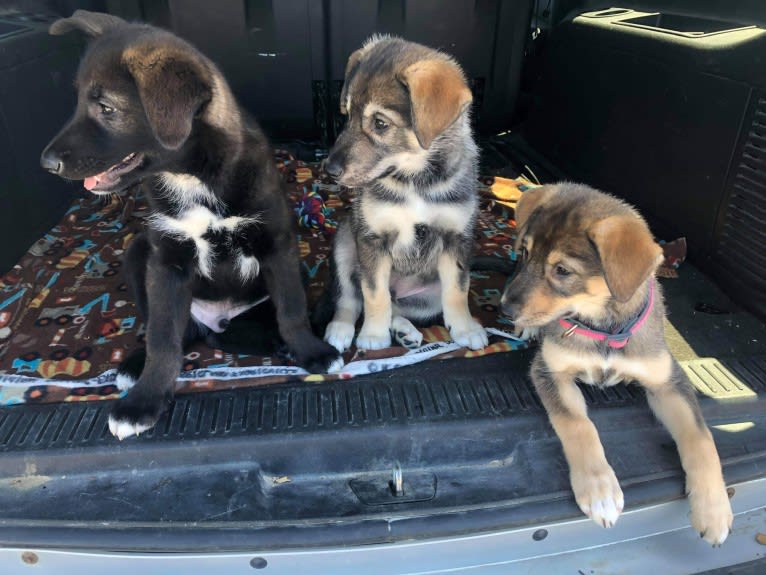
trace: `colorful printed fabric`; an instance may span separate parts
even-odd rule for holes
[[[19,263],[0,280],[0,405],[40,402],[77,401],[115,398],[121,394],[115,383],[115,368],[133,349],[143,346],[145,326],[130,298],[121,271],[121,258],[134,236],[142,230],[147,212],[146,200],[137,192],[120,197],[114,196],[105,204],[102,198],[85,194],[73,204],[60,223],[31,247]],[[291,380],[315,381],[347,377],[393,368],[433,358],[470,357],[525,348],[527,344],[502,335],[510,328],[508,321],[500,316],[498,303],[507,277],[496,273],[473,272],[470,295],[471,311],[492,333],[489,346],[482,351],[470,351],[451,343],[447,330],[438,325],[423,330],[423,347],[412,352],[398,346],[369,353],[352,349],[344,355],[347,365],[340,374],[324,375],[309,374],[284,358],[247,356],[225,353],[197,343],[186,355],[178,383],[179,393],[276,383]],[[351,192],[317,176],[317,165],[302,163],[279,151],[276,159],[300,225],[298,239],[303,270],[308,279],[309,304],[317,301],[326,283],[333,232],[353,201]],[[492,194],[492,179],[480,181],[481,211],[476,233],[477,254],[513,261],[512,242],[513,231],[511,187],[531,185],[525,181],[502,180],[502,195]]]

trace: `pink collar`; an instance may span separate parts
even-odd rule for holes
[[[640,314],[623,328],[617,332],[613,333],[598,330],[591,328],[572,318],[563,318],[559,320],[559,324],[565,329],[563,336],[568,337],[574,334],[581,335],[599,341],[606,341],[609,347],[620,349],[624,347],[628,342],[631,336],[642,326],[648,317],[653,307],[655,299],[655,293],[654,278],[650,276],[649,283],[649,295],[647,303]]]

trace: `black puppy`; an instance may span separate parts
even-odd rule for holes
[[[144,24],[130,24],[114,16],[78,10],[69,18],[59,20],[50,27],[53,35],[79,29],[94,38],[83,58],[77,76],[78,103],[74,116],[42,153],[41,164],[46,170],[68,179],[83,179],[85,188],[96,194],[108,194],[144,180],[152,212],[146,232],[135,239],[127,253],[125,269],[139,310],[147,323],[146,350],[128,359],[120,370],[122,377],[138,378],[128,395],[115,404],[109,421],[110,431],[120,439],[153,427],[172,397],[175,381],[181,369],[183,346],[195,339],[224,332],[233,318],[269,298],[275,309],[279,332],[294,360],[312,372],[342,366],[337,350],[313,336],[307,318],[306,300],[300,277],[297,246],[290,212],[269,145],[259,127],[240,110],[220,70],[197,50],[171,33]]]

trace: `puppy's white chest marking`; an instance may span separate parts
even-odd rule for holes
[[[175,205],[179,207],[179,213],[198,205],[216,206],[220,205],[220,201],[216,195],[200,180],[194,176],[186,174],[180,174],[164,172],[159,176],[160,188],[161,193]]]
[[[373,201],[363,202],[362,212],[367,224],[374,233],[382,234],[386,233],[397,232],[396,246],[405,247],[411,245],[415,238],[415,226],[420,224],[446,231],[461,232],[470,222],[473,205],[469,203],[435,203],[427,202],[414,194],[408,196],[406,202],[399,204]]]
[[[584,383],[605,386],[614,385],[623,381],[627,382],[636,380],[648,386],[662,384],[669,380],[672,369],[672,359],[669,353],[663,352],[658,356],[636,357],[627,357],[621,353],[611,353],[606,356],[594,353],[577,353],[558,345],[553,341],[546,339],[543,343],[542,350],[543,358],[550,369],[555,372],[563,372],[579,379]]]
[[[211,279],[212,269],[215,263],[215,252],[214,247],[211,243],[211,234],[223,232],[228,236],[236,232],[238,227],[258,223],[258,218],[234,216],[222,218],[204,206],[197,205],[186,210],[177,217],[172,217],[165,214],[157,214],[151,217],[150,224],[153,228],[165,234],[183,241],[190,240],[194,242],[196,249],[198,271],[204,277]],[[259,269],[259,262],[255,257],[237,253],[236,265],[241,278],[247,280],[257,276]]]
[[[217,244],[229,242],[240,227],[259,224],[260,220],[257,216],[251,217],[243,217],[237,216],[221,217],[214,210],[220,211],[224,206],[216,195],[200,180],[193,175],[164,172],[159,177],[160,191],[178,210],[178,216],[174,217],[164,214],[153,215],[149,221],[151,226],[159,231],[182,241],[190,240],[194,242],[196,249],[198,271],[204,277],[211,279],[212,269],[215,265],[216,249],[222,246],[211,243],[211,238],[217,237]],[[259,261],[254,256],[245,254],[240,250],[234,250],[235,266],[242,281],[247,281],[256,277],[260,270]]]

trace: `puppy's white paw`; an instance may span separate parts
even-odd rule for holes
[[[725,541],[731,531],[733,520],[733,514],[727,492],[725,487],[718,486],[708,488],[692,489],[688,496],[691,509],[691,516],[690,521],[692,526],[706,542],[714,546],[719,546]]]
[[[114,402],[108,421],[109,429],[114,436],[121,440],[133,435],[137,435],[153,427],[167,407],[172,397],[172,391],[156,391],[156,382],[151,380],[151,375],[145,379],[140,380],[134,388],[124,397]]]
[[[327,326],[324,336],[324,340],[337,349],[341,353],[346,350],[351,346],[354,336],[355,330],[355,326],[351,323],[339,321],[331,321]]]
[[[137,380],[127,373],[118,372],[115,379],[115,384],[117,388],[121,391],[125,391],[131,389],[135,385]]]
[[[601,469],[588,472],[571,472],[571,481],[576,500],[581,510],[597,524],[607,528],[615,524],[624,507],[624,497],[613,469],[607,464]]]
[[[527,327],[515,330],[515,334],[517,335],[519,339],[526,341],[534,340],[538,339],[540,331],[540,327]]]
[[[117,437],[120,441],[135,434],[137,436],[154,426],[152,425],[148,425],[117,419],[112,413],[108,420],[109,429],[113,436]]]
[[[454,322],[450,327],[450,334],[454,342],[463,347],[466,347],[472,350],[480,350],[487,346],[489,342],[487,333],[479,322],[470,317],[465,320],[460,322]]]
[[[357,348],[365,350],[375,350],[390,347],[391,343],[391,338],[388,326],[381,329],[369,326],[366,321],[362,327],[356,341]]]
[[[327,373],[337,373],[341,371],[345,364],[342,357],[335,360],[329,365],[327,369]]]
[[[423,334],[407,319],[401,316],[396,316],[392,319],[391,328],[392,338],[400,345],[409,349],[415,349],[421,346],[423,338]]]

